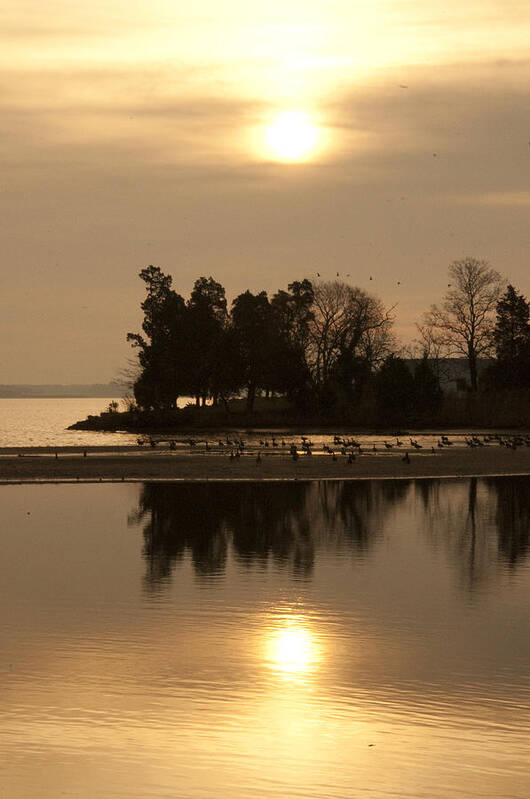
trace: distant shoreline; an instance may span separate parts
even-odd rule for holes
[[[123,385],[116,383],[107,383],[103,384],[26,384],[0,385],[0,399],[109,399],[118,400],[123,396],[125,389]]]
[[[261,462],[256,462],[256,451],[231,460],[227,453],[197,454],[142,449],[138,447],[57,447],[57,458],[53,448],[5,448],[0,451],[0,483],[103,481],[211,481],[314,480],[418,478],[450,478],[480,476],[530,475],[530,448],[522,447],[514,451],[492,446],[477,449],[453,448],[433,453],[409,452],[410,463],[404,461],[402,452],[363,454],[350,463],[342,454],[335,460],[328,454],[308,456],[301,454],[296,462],[286,452],[262,453]]]

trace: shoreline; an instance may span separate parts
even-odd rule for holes
[[[379,476],[375,477],[367,476],[317,477],[232,477],[200,477],[196,478],[178,477],[159,478],[147,477],[127,477],[119,478],[113,477],[101,478],[53,478],[0,479],[0,486],[43,485],[72,485],[135,484],[202,483],[277,483],[291,482],[296,483],[319,482],[349,482],[384,481],[463,480],[468,479],[530,477],[530,472],[521,472],[509,473],[500,473],[474,474],[445,474],[433,476],[421,475]]]
[[[132,446],[128,447],[13,448],[0,450],[0,484],[73,482],[148,482],[251,481],[255,482],[372,479],[416,479],[530,475],[530,447],[522,447],[514,451],[494,446],[473,449],[456,447],[438,452],[409,452],[410,463],[403,462],[403,452],[363,454],[350,463],[345,456],[339,455],[335,461],[329,454],[300,455],[297,461],[293,461],[289,454],[281,452],[262,453],[261,463],[256,463],[256,451],[231,460],[227,453],[189,453],[147,450]]]

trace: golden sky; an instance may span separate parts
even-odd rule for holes
[[[78,0],[4,0],[0,14],[0,152],[3,165],[0,198],[3,250],[0,335],[12,345],[0,354],[1,382],[78,382],[112,379],[128,355],[125,332],[139,328],[142,287],[136,273],[151,262],[174,274],[176,289],[185,295],[198,275],[212,275],[226,286],[230,299],[244,289],[273,291],[300,277],[350,275],[349,281],[375,292],[388,304],[396,304],[397,330],[408,339],[420,314],[443,294],[447,264],[465,255],[486,258],[527,295],[530,195],[530,6],[521,0],[357,0],[181,2],[174,0],[82,2]],[[288,150],[270,132],[284,114],[298,114],[306,128],[295,127]],[[300,155],[300,136],[309,142]]]

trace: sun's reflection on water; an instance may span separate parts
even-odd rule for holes
[[[322,658],[322,647],[314,630],[308,619],[300,615],[275,615],[267,631],[265,638],[265,662],[270,669],[282,676],[294,678],[306,676],[317,668]]]

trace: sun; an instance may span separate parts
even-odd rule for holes
[[[307,114],[299,111],[283,111],[277,115],[273,122],[266,129],[266,141],[269,152],[275,159],[288,162],[294,162],[308,160],[314,152],[318,139],[318,129],[310,120]]]

